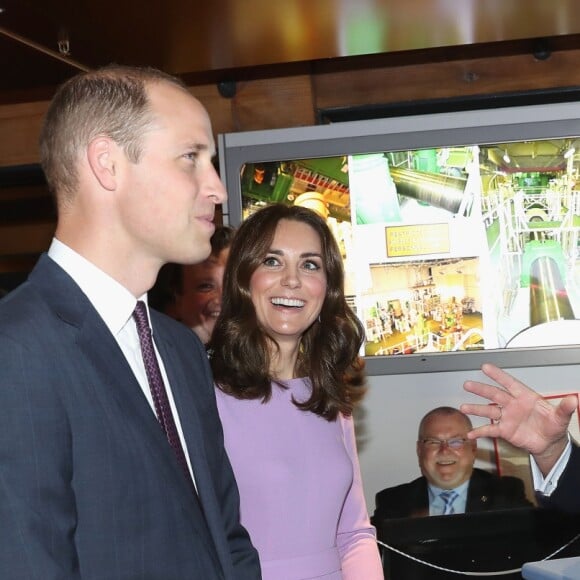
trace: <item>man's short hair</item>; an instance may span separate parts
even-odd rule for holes
[[[142,138],[153,120],[146,86],[153,83],[167,82],[188,91],[180,80],[157,69],[111,65],[101,69],[77,75],[66,82],[57,90],[45,117],[39,140],[40,159],[49,187],[57,196],[58,202],[71,199],[78,185],[78,155],[96,136],[105,135],[113,139],[125,152],[130,161],[138,163],[142,152]]]
[[[473,428],[472,423],[469,417],[465,414],[459,410],[453,407],[447,406],[441,406],[433,409],[424,415],[420,422],[418,430],[418,438],[420,439],[422,436],[425,424],[433,417],[438,416],[450,416],[454,415],[462,418],[468,431],[471,431]]]

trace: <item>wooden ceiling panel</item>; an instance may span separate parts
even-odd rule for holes
[[[95,67],[111,62],[157,66],[172,73],[188,75],[214,71],[385,53],[392,53],[524,39],[580,34],[580,8],[577,0],[460,0],[291,0],[214,0],[210,3],[187,0],[99,0],[0,0],[0,63],[3,73],[0,77],[0,92],[37,89],[58,84],[78,70],[74,63]],[[61,56],[75,62],[61,62],[33,46],[42,47],[57,54],[68,41],[68,53]],[[14,39],[13,34],[29,40],[30,44]]]

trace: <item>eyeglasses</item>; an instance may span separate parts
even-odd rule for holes
[[[465,438],[453,438],[444,440],[433,438],[426,438],[421,440],[422,444],[429,449],[439,448],[445,445],[451,449],[456,450],[462,449],[469,440]]]

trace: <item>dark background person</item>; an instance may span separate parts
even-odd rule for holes
[[[185,265],[177,264],[167,264],[161,269],[155,285],[149,293],[149,304],[190,327],[205,345],[208,342],[221,309],[223,275],[231,243],[235,230],[230,226],[218,225],[210,240],[211,246],[210,256],[201,263]]]
[[[372,521],[378,526],[381,519],[388,518],[416,517],[454,513],[474,512],[532,506],[531,502],[526,499],[523,482],[515,477],[500,477],[474,467],[477,447],[476,442],[467,438],[467,434],[472,430],[471,422],[467,416],[454,407],[438,407],[427,413],[420,421],[416,451],[422,476],[408,483],[384,489],[376,494],[376,507]],[[448,495],[451,490],[457,495]]]
[[[573,513],[580,513],[580,449],[577,442],[571,440],[568,431],[571,418],[578,407],[578,395],[570,395],[563,398],[558,405],[552,405],[538,394],[511,375],[494,365],[485,363],[481,370],[495,385],[471,380],[464,383],[465,390],[488,399],[491,404],[462,404],[461,409],[466,413],[490,419],[490,424],[478,427],[469,433],[469,438],[474,440],[479,437],[499,437],[530,453],[532,473],[537,498],[541,505]]]
[[[58,90],[47,112],[40,140],[41,163],[58,206],[58,225],[48,255],[43,255],[27,280],[0,303],[0,577],[12,580],[77,580],[259,579],[258,557],[239,521],[239,499],[233,473],[225,452],[207,354],[198,340],[182,325],[147,308],[147,294],[164,262],[199,262],[209,255],[215,207],[227,197],[211,161],[215,151],[210,120],[204,108],[177,79],[151,69],[111,67],[73,77]]]
[[[182,266],[181,283],[177,289],[174,310],[174,316],[192,329],[205,344],[209,341],[216,321],[221,311],[223,275],[231,243],[234,233],[234,229],[228,226],[218,226],[210,239],[211,247],[211,255],[205,260],[197,264]]]
[[[353,403],[360,398],[365,378],[358,354],[364,335],[363,327],[345,301],[342,259],[336,242],[325,221],[312,210],[296,206],[270,205],[258,211],[244,221],[235,235],[225,273],[222,309],[208,348],[217,386],[217,397],[226,445],[240,489],[242,522],[247,528],[260,555],[264,580],[302,580],[320,578],[327,580],[378,580],[383,578],[374,532],[369,520],[363,492],[352,418]]]

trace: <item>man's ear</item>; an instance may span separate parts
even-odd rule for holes
[[[87,159],[93,175],[104,189],[111,191],[115,190],[117,186],[117,156],[119,152],[119,148],[115,142],[108,136],[98,136],[89,143],[87,150]]]

